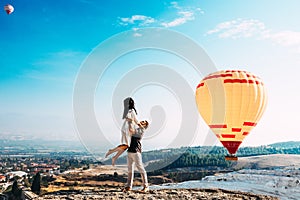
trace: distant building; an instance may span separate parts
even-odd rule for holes
[[[33,163],[29,166],[31,166],[29,169],[31,175],[33,175],[37,173],[37,172],[41,172],[44,175],[51,175],[56,174],[56,175],[60,173],[60,166],[52,164],[44,164],[46,163],[38,164],[34,163],[33,165]]]
[[[27,176],[27,173],[23,171],[12,171],[7,173],[6,172],[6,177],[7,175],[8,179],[11,179],[15,177],[20,177]]]
[[[4,175],[0,175],[0,182],[6,182],[6,177]]]

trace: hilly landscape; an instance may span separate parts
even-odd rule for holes
[[[21,141],[17,141],[18,145],[14,145],[14,141],[2,141],[1,173],[5,175],[21,169],[28,172],[27,177],[18,177],[19,186],[28,199],[113,199],[117,198],[130,199],[167,199],[276,199],[300,199],[300,142],[289,142],[279,143],[255,147],[241,147],[237,154],[239,158],[236,162],[225,160],[226,151],[221,146],[204,146],[163,149],[143,152],[143,158],[147,171],[151,192],[147,194],[138,193],[141,183],[141,179],[138,172],[135,176],[134,191],[126,194],[121,192],[127,177],[126,156],[120,157],[115,166],[111,166],[111,159],[96,160],[93,156],[70,145],[70,150],[63,142],[57,143],[61,146],[56,148],[54,141],[49,148],[41,141],[36,147],[37,141],[31,144],[22,145]],[[37,195],[29,191],[38,166],[41,174],[41,192]],[[3,195],[11,195],[13,178],[1,184]],[[50,172],[49,167],[54,167],[60,171]],[[59,148],[59,152],[54,150]]]

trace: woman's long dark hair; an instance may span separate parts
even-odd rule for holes
[[[132,109],[136,112],[137,115],[137,112],[135,108],[135,104],[133,99],[131,97],[127,97],[129,98],[124,99],[123,104],[124,102],[124,110],[122,119],[125,119],[129,110]]]

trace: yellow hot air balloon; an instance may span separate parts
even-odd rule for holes
[[[198,85],[196,91],[196,101],[199,113],[223,145],[231,155],[226,157],[227,160],[237,160],[237,156],[234,156],[245,137],[248,135],[252,128],[256,126],[257,123],[260,119],[265,109],[267,98],[264,85],[261,79],[249,72],[238,70],[228,70],[224,71],[219,71],[206,76]]]

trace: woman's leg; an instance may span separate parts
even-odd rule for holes
[[[109,156],[111,154],[117,151],[118,151],[119,146],[116,147],[112,149],[109,149],[105,156],[105,158]]]
[[[119,146],[117,150],[117,154],[112,158],[112,164],[114,167],[115,163],[115,162],[120,155],[124,153],[124,152],[128,147],[129,146],[125,147]]]

